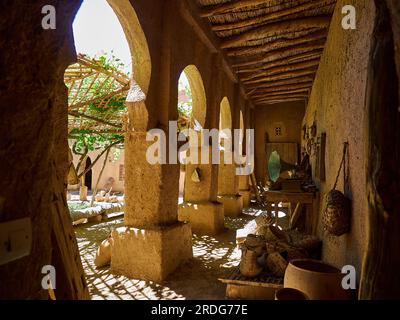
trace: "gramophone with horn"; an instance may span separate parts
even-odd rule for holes
[[[285,191],[292,192],[302,192],[301,185],[302,179],[298,177],[297,173],[300,167],[296,164],[291,164],[286,162],[281,159],[279,154],[277,151],[273,151],[270,156],[268,163],[268,171],[270,179],[269,185],[267,185],[270,190],[277,190],[281,189]],[[284,173],[287,173],[287,178],[284,177]]]

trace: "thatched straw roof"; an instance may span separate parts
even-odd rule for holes
[[[336,0],[196,0],[199,8],[200,15],[207,20],[211,28],[220,41],[220,46],[229,58],[230,63],[245,89],[249,97],[255,105],[269,104],[287,101],[304,100],[308,98],[325,43]]]

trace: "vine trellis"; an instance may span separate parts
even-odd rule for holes
[[[70,134],[75,131],[85,131],[97,133],[123,133],[123,119],[127,112],[126,99],[131,88],[132,79],[114,67],[109,65],[102,59],[92,59],[80,53],[76,63],[68,67],[65,73],[64,80],[69,92],[68,101],[68,126]]]

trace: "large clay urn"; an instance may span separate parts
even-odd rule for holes
[[[297,289],[303,292],[311,300],[347,300],[351,299],[351,290],[344,290],[342,287],[342,280],[344,276],[339,269],[318,260],[306,259],[297,259],[291,261],[289,263],[284,276],[284,287]]]
[[[290,300],[300,301],[305,300],[309,300],[307,296],[302,292],[296,289],[290,288],[284,288],[277,290],[275,293],[275,300],[285,301]]]

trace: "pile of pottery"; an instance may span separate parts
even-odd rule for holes
[[[111,195],[111,190],[108,192],[107,193],[103,190],[96,195],[95,196],[95,201],[98,202],[104,202],[117,203],[118,201],[118,200],[117,196],[113,195]]]
[[[321,243],[317,237],[303,234],[295,230],[283,231],[274,226],[269,226],[269,232],[265,235],[259,235],[249,234],[241,246],[242,254],[240,269],[241,274],[250,278],[255,277],[265,271],[278,277],[283,277],[289,262],[294,259],[302,259],[311,257],[318,253]]]
[[[284,289],[277,290],[275,299],[280,300],[334,300],[351,299],[354,295],[354,290],[345,290],[342,286],[342,281],[344,274],[337,268],[321,261],[311,258],[318,258],[320,254],[321,241],[314,236],[303,234],[296,230],[289,230],[283,231],[274,226],[269,226],[265,235],[259,235],[249,234],[241,245],[242,255],[240,266],[240,273],[244,276],[250,278],[254,278],[264,273],[278,277],[284,277]]]

